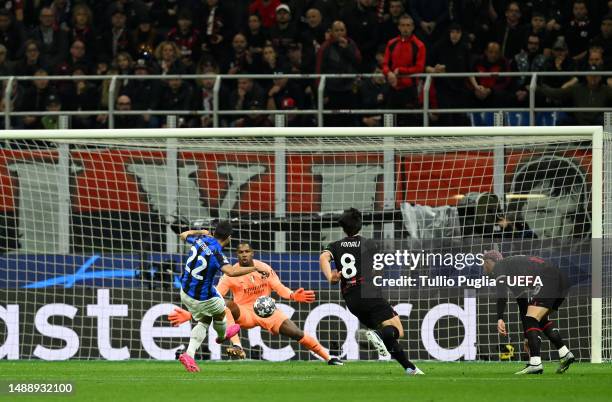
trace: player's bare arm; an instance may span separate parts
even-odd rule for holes
[[[267,267],[263,266],[253,266],[245,267],[241,266],[237,267],[227,264],[220,268],[222,272],[229,277],[235,277],[245,275],[257,271],[263,274],[270,274],[271,270]]]
[[[340,279],[340,275],[336,270],[332,270],[331,263],[332,256],[329,251],[325,251],[320,255],[319,262],[320,268],[329,283],[334,284],[338,283]]]
[[[190,230],[182,232],[179,236],[182,241],[184,241],[190,236],[203,236],[201,235],[207,236],[211,234],[208,230],[203,229],[204,230]]]

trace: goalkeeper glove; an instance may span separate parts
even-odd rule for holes
[[[168,315],[168,319],[173,326],[178,326],[190,320],[191,320],[192,316],[191,313],[181,308],[175,308],[174,311],[169,314]]]
[[[302,303],[311,303],[315,301],[315,292],[311,290],[304,290],[304,288],[299,288],[290,295],[290,300],[296,301]]]

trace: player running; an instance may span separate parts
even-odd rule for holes
[[[338,222],[348,236],[332,243],[321,253],[319,262],[322,272],[330,283],[334,284],[340,281],[342,295],[350,312],[356,316],[362,324],[376,331],[369,331],[368,339],[376,345],[379,353],[383,355],[388,351],[394,359],[398,361],[409,375],[420,375],[425,374],[410,361],[397,340],[403,336],[403,329],[400,319],[387,300],[383,299],[379,288],[372,285],[372,270],[370,253],[374,250],[374,242],[359,235],[362,225],[362,213],[353,207],[344,211]],[[341,267],[340,271],[332,271],[331,260],[335,261],[336,269]]]
[[[543,374],[543,367],[540,354],[541,336],[543,332],[558,350],[560,358],[560,364],[556,372],[560,374],[565,372],[575,360],[574,356],[565,344],[553,322],[547,317],[552,311],[556,311],[563,302],[569,288],[567,278],[559,269],[540,257],[530,256],[516,256],[504,258],[500,252],[493,250],[485,252],[483,257],[484,261],[483,267],[486,274],[496,277],[497,299],[498,332],[503,335],[507,335],[505,323],[503,319],[507,300],[507,288],[511,291],[516,298],[530,354],[530,359],[526,367],[515,374]],[[520,277],[531,278],[539,277],[542,283],[522,286],[508,286]]]
[[[316,339],[304,332],[279,309],[276,309],[270,317],[264,318],[257,316],[253,309],[253,304],[258,297],[270,295],[273,290],[282,298],[302,303],[312,303],[315,299],[315,292],[301,288],[293,292],[285,286],[281,282],[270,266],[254,258],[254,251],[248,243],[241,243],[237,248],[238,261],[233,268],[254,266],[258,268],[262,267],[270,271],[270,275],[262,275],[254,273],[235,278],[224,275],[217,285],[217,291],[224,297],[231,290],[233,297],[233,301],[227,301],[227,307],[231,314],[226,314],[229,322],[235,320],[241,328],[248,329],[258,326],[265,329],[275,335],[281,334],[289,337],[304,346],[324,360],[330,365],[343,365],[342,361],[336,357],[330,356]],[[188,311],[181,309],[176,309],[168,317],[173,325],[178,325],[192,318]],[[233,346],[226,351],[230,356],[244,358],[245,354],[239,338],[236,334],[232,339]]]
[[[248,274],[257,271],[268,274],[272,271],[267,267],[258,267],[252,266],[232,267],[222,252],[223,247],[229,243],[233,225],[228,221],[220,221],[215,228],[212,237],[207,230],[189,230],[180,234],[180,239],[192,245],[189,256],[185,264],[181,279],[181,288],[180,295],[182,303],[186,305],[193,318],[198,322],[191,332],[190,341],[186,352],[181,354],[178,359],[189,372],[196,372],[200,371],[194,359],[195,353],[205,339],[211,320],[215,329],[218,334],[224,334],[223,338],[219,337],[215,340],[219,343],[230,338],[238,333],[241,327],[236,323],[227,327],[224,300],[213,285],[214,278],[219,270],[229,277],[234,277]]]

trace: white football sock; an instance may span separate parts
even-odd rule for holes
[[[565,345],[558,349],[559,355],[560,358],[564,357],[568,352],[569,354],[569,350]]]
[[[217,337],[223,339],[225,338],[225,335],[227,327],[227,322],[225,317],[220,321],[214,320],[213,323],[213,327],[217,333]]]
[[[199,323],[192,329],[191,333],[190,340],[187,351],[187,354],[194,359],[195,353],[205,339],[209,328],[209,324],[205,324],[201,322],[197,322]]]
[[[530,358],[530,365],[540,365],[541,363],[541,357],[539,356],[533,356],[531,357]]]

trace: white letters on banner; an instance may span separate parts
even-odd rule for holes
[[[460,359],[471,360],[476,359],[476,300],[472,298],[465,298],[463,307],[452,303],[439,304],[429,310],[420,325],[421,341],[432,358],[445,361],[452,361]],[[169,303],[153,304],[145,311],[140,323],[140,340],[143,348],[154,360],[174,360],[174,353],[190,335],[191,327],[190,323],[185,323],[177,328],[154,325],[158,318],[167,315],[175,306]],[[35,328],[42,336],[63,340],[67,345],[60,349],[51,349],[38,344],[33,351],[33,356],[46,360],[64,360],[77,355],[80,345],[79,336],[71,327],[49,324],[50,316],[63,316],[74,320],[78,312],[77,308],[68,304],[49,304],[41,307],[35,314]],[[97,317],[96,324],[98,328],[91,328],[91,334],[95,334],[100,355],[103,359],[114,360],[123,360],[130,358],[130,351],[127,346],[113,347],[111,340],[111,317],[129,317],[128,304],[111,304],[109,289],[97,289],[97,303],[86,305],[86,315]],[[341,357],[348,360],[359,359],[359,345],[356,338],[359,322],[345,307],[336,303],[325,303],[314,307],[305,318],[302,330],[316,338],[318,326],[322,320],[339,320],[346,329],[344,339],[338,339],[341,344]],[[17,359],[32,356],[20,356],[19,305],[8,305],[0,308],[0,319],[4,322],[7,332],[4,342],[0,347],[0,358]],[[463,328],[457,331],[465,334],[461,344],[451,350],[440,346],[434,330],[438,321],[445,317],[455,317]],[[291,344],[278,349],[271,348],[263,342],[260,327],[248,330],[249,345],[261,347],[263,360],[284,361],[295,357],[295,351]],[[408,329],[414,325],[414,320],[409,319],[414,305],[407,303],[400,303],[394,307],[397,313],[403,317]],[[221,347],[215,342],[216,334],[211,325],[208,342],[211,359],[216,360],[221,359]],[[175,337],[177,342],[168,348],[161,348],[156,341]],[[289,318],[296,312],[290,305],[276,304]],[[132,340],[123,337],[120,342],[128,343]],[[137,331],[127,331],[125,337],[132,333]]]

